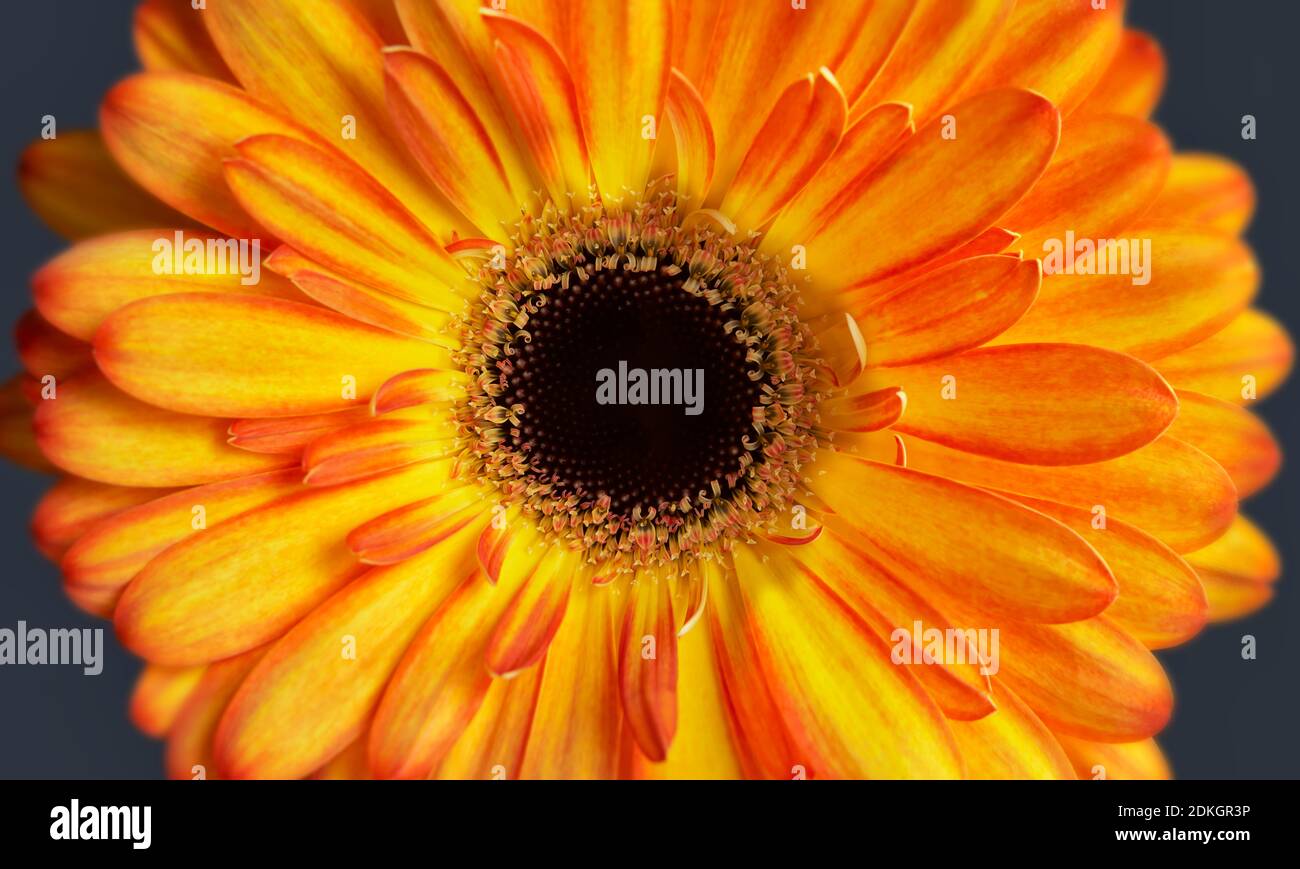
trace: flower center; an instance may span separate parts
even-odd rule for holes
[[[817,390],[811,335],[797,317],[795,292],[782,266],[758,253],[751,239],[735,240],[698,214],[681,222],[672,193],[651,191],[635,206],[613,215],[595,205],[564,216],[550,210],[517,225],[509,255],[498,254],[480,270],[481,299],[463,325],[461,363],[472,379],[469,400],[460,411],[464,461],[550,535],[584,550],[593,563],[621,557],[632,564],[670,561],[682,556],[705,557],[789,508],[801,467],[815,448]]]

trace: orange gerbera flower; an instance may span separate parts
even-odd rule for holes
[[[166,740],[172,776],[591,777],[996,777],[1165,775],[1153,737],[1170,717],[1172,690],[1152,651],[1186,641],[1207,621],[1261,606],[1279,569],[1272,547],[1236,508],[1275,474],[1280,454],[1266,427],[1242,407],[1284,379],[1293,353],[1286,332],[1250,305],[1259,270],[1239,235],[1254,206],[1249,179],[1220,158],[1176,154],[1148,117],[1165,75],[1159,47],[1123,26],[1123,0],[816,0],[313,0],[147,0],[135,19],[145,69],[108,92],[99,131],[39,142],[23,157],[22,185],[35,210],[77,243],[39,272],[18,341],[27,370],[3,403],[6,453],[65,473],[38,509],[34,530],[80,606],[113,619],[123,644],[148,662],[132,704],[139,725]]]

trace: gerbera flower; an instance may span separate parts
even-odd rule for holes
[[[1123,26],[1123,3],[1082,0],[692,0],[508,0],[207,0],[148,0],[138,10],[135,35],[145,70],[107,93],[99,133],[64,134],[26,153],[20,179],[33,208],[77,243],[40,271],[18,341],[27,370],[6,398],[5,451],[64,474],[38,509],[34,529],[80,607],[113,619],[122,643],[148,661],[131,706],[142,728],[165,738],[173,776],[590,777],[1117,777],[1167,774],[1153,737],[1171,715],[1171,688],[1153,652],[1263,604],[1279,568],[1271,546],[1236,507],[1274,475],[1280,456],[1268,430],[1243,407],[1283,380],[1292,359],[1287,334],[1251,304],[1259,270],[1239,235],[1253,210],[1251,183],[1237,167],[1213,156],[1177,155],[1148,117],[1165,76],[1159,47]],[[662,399],[701,375],[702,405],[597,402],[603,371],[649,373]],[[1103,239],[1103,252],[1045,275],[1042,258],[1065,239]],[[1106,238],[1140,243],[1122,271]]]

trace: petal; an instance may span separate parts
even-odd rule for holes
[[[1158,127],[1137,119],[1117,115],[1073,116],[1064,121],[1060,143],[1049,167],[1025,198],[1000,219],[999,223],[1023,236],[1016,245],[1030,257],[1048,252],[1050,243],[1061,244],[1069,231],[1076,238],[1110,238],[1130,225],[1135,217],[1145,211],[1163,186],[1171,161],[1171,145]]]
[[[893,428],[950,447],[1010,461],[1048,465],[1080,464],[1106,460],[1130,453],[1160,436],[1177,414],[1177,397],[1153,368],[1129,356],[1083,345],[1027,344],[977,349],[956,357],[881,372],[866,379],[899,386],[908,394],[908,414]]]
[[[960,777],[961,764],[956,745],[939,709],[912,675],[890,663],[889,647],[864,624],[846,612],[836,599],[800,577],[786,575],[766,567],[753,547],[739,546],[735,554],[737,573],[760,662],[794,743],[794,762],[816,778],[845,778]]]
[[[446,754],[435,772],[439,779],[509,779],[517,776],[522,766],[524,753],[542,679],[542,668],[535,668],[510,679],[492,679],[488,690],[472,720]],[[447,709],[454,714],[456,709]]]
[[[384,514],[354,529],[347,537],[348,546],[362,561],[372,564],[391,564],[400,562],[442,542],[472,523],[486,512],[485,496],[477,487],[464,486]]]
[[[489,132],[479,118],[474,106],[461,94],[450,74],[439,64],[413,49],[386,49],[385,54],[385,78],[388,109],[402,141],[438,189],[488,237],[503,235],[502,224],[518,217],[528,190],[526,175],[514,166],[508,166],[497,152]]]
[[[734,779],[742,777],[743,773],[729,727],[725,694],[709,628],[703,626],[678,639],[677,733],[663,762],[653,763],[638,751],[630,774],[636,778],[675,779]]]
[[[617,776],[621,735],[621,712],[616,662],[612,594],[608,587],[594,587],[588,582],[575,585],[564,622],[554,638],[543,665],[542,682],[519,777],[543,779],[607,779]]]
[[[1001,497],[938,477],[825,451],[819,452],[811,486],[859,536],[857,540],[883,552],[931,586],[976,599],[983,610],[998,615],[1050,622],[1074,621],[1100,612],[1116,598],[1116,582],[1100,556],[1077,535],[1058,522]],[[960,517],[981,516],[978,526]]]
[[[974,348],[997,336],[1017,321],[1035,301],[1042,278],[1038,260],[1023,261],[1017,256],[990,255],[962,260],[925,274],[885,298],[872,302],[862,313],[868,365],[876,366],[908,365],[950,355]]]
[[[99,522],[69,548],[60,564],[69,589],[103,599],[106,605],[99,614],[110,617],[122,589],[157,555],[176,543],[250,510],[272,502],[301,488],[300,473],[294,468],[202,486],[164,495],[125,510]]]
[[[571,0],[566,5],[565,32],[570,36],[567,53],[579,114],[595,179],[606,201],[622,199],[626,193],[639,196],[647,180],[653,153],[655,128],[647,135],[647,118],[652,125],[660,120],[668,87],[672,8],[668,0],[645,0],[631,4],[610,4],[601,0]]]
[[[1194,570],[1169,547],[1134,526],[1088,509],[1021,497],[1023,503],[1065,524],[1094,547],[1114,573],[1119,589],[1119,596],[1105,612],[1107,617],[1151,649],[1168,648],[1185,642],[1200,631],[1206,622],[1207,608],[1205,594]]]
[[[1094,780],[1168,780],[1173,776],[1168,764],[1157,744],[1153,739],[1124,743],[1096,742],[1060,733],[1057,739],[1069,758],[1079,778]]]
[[[946,103],[956,89],[997,38],[1015,4],[1015,0],[921,0],[885,64],[858,104],[859,109],[887,101],[894,101],[910,104],[918,119],[927,120]]]
[[[1237,164],[1219,155],[1196,153],[1183,153],[1174,156],[1170,173],[1165,186],[1147,214],[1150,219],[1204,224],[1230,234],[1239,234],[1247,227],[1255,209],[1256,199],[1255,189],[1248,174]]]
[[[1282,567],[1279,555],[1267,536],[1247,518],[1239,515],[1234,523],[1223,536],[1206,547],[1189,554],[1186,559],[1197,571],[1209,601],[1209,615],[1212,621],[1224,621],[1245,616],[1264,606],[1273,596],[1272,584],[1280,577]]]
[[[1138,118],[1148,118],[1158,103],[1165,86],[1167,72],[1164,54],[1158,42],[1147,34],[1133,30],[1125,30],[1116,52],[1102,77],[1080,106],[1080,112],[1099,112],[1123,114]]]
[[[483,20],[495,41],[494,58],[508,104],[513,110],[526,148],[539,171],[544,187],[558,208],[567,210],[571,193],[579,204],[586,201],[591,180],[575,89],[561,55],[545,36],[517,19],[484,10]]]
[[[40,402],[34,422],[37,440],[43,452],[60,468],[92,480],[126,486],[159,487],[193,485],[258,473],[290,464],[291,460],[281,456],[259,455],[232,448],[226,442],[227,421],[172,412],[140,402],[117,389],[93,371],[58,386],[57,398]]]
[[[1122,41],[1125,0],[1112,0],[1103,10],[1086,3],[1058,2],[1054,0],[1023,0],[1018,3],[989,53],[962,89],[963,94],[977,93],[985,89],[1009,85],[1039,92],[1067,113],[1078,105],[1095,86],[1105,72]]]
[[[1059,625],[1001,624],[999,677],[1053,730],[1089,739],[1112,742],[1140,740],[1160,731],[1169,720],[1173,699],[1170,684],[1157,659],[1136,640],[1104,616]]]
[[[102,236],[80,242],[45,264],[32,279],[34,301],[41,314],[63,332],[89,342],[99,326],[111,313],[139,299],[166,294],[204,292],[261,295],[303,301],[303,296],[290,283],[272,272],[259,269],[258,280],[245,283],[245,275],[236,270],[209,271],[205,268],[189,275],[170,267],[177,245],[174,230],[144,230]],[[180,245],[197,240],[204,245],[222,238],[212,234],[187,232],[181,236]]]
[[[228,657],[275,639],[363,570],[343,543],[347,531],[366,519],[407,502],[418,492],[437,486],[435,473],[419,467],[361,483],[325,489],[308,489],[254,509],[174,545],[148,563],[127,588],[115,612],[116,629],[125,646],[149,660],[170,665],[187,665]]]
[[[1052,733],[1023,701],[1004,686],[999,686],[998,695],[999,709],[991,714],[974,721],[952,721],[950,726],[967,767],[967,777],[977,780],[1071,779],[1076,776],[1068,758]]]
[[[186,701],[197,686],[207,667],[203,666],[180,668],[170,668],[146,664],[137,680],[129,704],[129,716],[133,724],[146,734],[155,738],[160,738],[166,735]]]
[[[467,530],[448,544],[398,565],[371,570],[332,597],[273,645],[242,684],[223,716],[214,740],[218,769],[231,778],[296,778],[310,773],[360,736],[392,672],[423,621],[472,569],[472,533]]]
[[[907,394],[897,387],[889,387],[857,395],[831,399],[825,402],[820,409],[821,424],[827,428],[838,431],[867,432],[876,431],[895,425],[903,415],[907,404]]]
[[[24,150],[19,160],[18,186],[26,202],[49,227],[66,238],[77,240],[115,231],[160,226],[189,226],[189,221],[144,191],[122,171],[110,155],[98,131],[65,131],[54,138],[37,141]]]
[[[53,560],[59,560],[71,546],[100,521],[165,493],[157,489],[124,487],[95,482],[77,477],[65,477],[45,492],[33,512],[31,526],[34,541],[42,553]]]
[[[1216,539],[1229,526],[1236,511],[1237,494],[1229,476],[1206,453],[1167,435],[1135,452],[1110,461],[1076,466],[1045,467],[1007,462],[953,450],[917,438],[907,441],[908,467],[933,474],[937,474],[977,486],[1088,508],[1103,506],[1109,516],[1119,518],[1162,540],[1177,552],[1188,552]],[[872,448],[863,452],[880,461],[894,461],[896,446],[892,438],[875,437]]]
[[[213,757],[213,737],[223,711],[243,680],[264,652],[264,648],[254,650],[210,665],[178,715],[169,734],[165,756],[166,774],[173,779],[205,779],[216,778],[217,769]]]
[[[702,99],[694,86],[675,68],[671,74],[665,102],[665,114],[671,126],[676,152],[677,189],[679,197],[692,206],[702,205],[710,189],[715,163],[716,143],[712,126]]]
[[[1244,499],[1264,488],[1275,476],[1281,465],[1281,449],[1266,424],[1255,415],[1236,405],[1196,393],[1179,390],[1179,415],[1169,430],[1170,434],[1204,451],[1227,471],[1237,488],[1239,496]]]
[[[345,410],[305,416],[239,420],[231,424],[229,444],[253,452],[300,456],[307,445],[320,436],[357,424],[370,418],[369,408],[362,407]]]
[[[400,661],[377,707],[369,738],[372,770],[378,778],[421,778],[434,771],[479,711],[494,680],[482,663],[493,627],[510,600],[510,589],[495,588],[477,573],[465,580],[425,623]],[[529,673],[519,677],[528,682]]]
[[[19,375],[0,385],[0,455],[21,466],[43,473],[55,472],[55,468],[39,449],[34,430],[34,409],[31,401],[24,393],[24,386],[29,382],[24,375]]]
[[[674,618],[670,585],[666,571],[642,570],[630,590],[619,639],[618,668],[620,691],[626,724],[645,757],[659,763],[666,759],[677,729],[677,686],[678,680],[677,625]]]
[[[493,674],[505,677],[534,665],[543,657],[565,618],[573,587],[582,584],[575,577],[582,560],[578,553],[558,547],[551,547],[514,597],[494,629],[486,654],[487,669]]]
[[[27,372],[37,380],[49,375],[59,379],[64,379],[94,365],[89,345],[66,334],[55,328],[34,309],[25,313],[16,324],[14,335],[17,354]]]
[[[740,165],[719,208],[737,225],[741,234],[761,228],[805,187],[835,150],[844,131],[847,113],[844,96],[832,75],[824,68],[815,75],[810,74],[799,79],[782,93]]]
[[[431,189],[398,143],[385,110],[382,43],[361,11],[345,0],[320,0],[306,6],[290,0],[224,0],[205,13],[209,30],[224,59],[250,94],[288,112],[346,153],[406,205],[423,223],[447,239],[455,229],[466,235],[467,226],[455,211]]]
[[[232,295],[182,294],[140,300],[110,316],[95,334],[95,356],[101,368],[114,383],[142,400],[183,412],[228,416],[290,416],[344,409],[366,399],[393,374],[408,369],[447,366],[447,352],[426,343],[374,329],[319,307],[274,299]]]
[[[462,309],[464,300],[457,291],[466,273],[404,204],[348,159],[310,143],[275,135],[258,135],[238,143],[240,158],[224,163],[227,183],[242,206],[277,236],[308,257],[348,277],[401,298],[455,312]]]
[[[1222,330],[1197,344],[1158,359],[1154,364],[1172,385],[1178,389],[1199,392],[1220,400],[1242,403],[1264,397],[1276,389],[1289,375],[1294,357],[1294,347],[1286,329],[1270,316],[1255,309],[1247,309]]]
[[[456,451],[454,421],[449,414],[440,414],[432,421],[389,419],[373,419],[323,436],[307,446],[302,458],[305,482],[315,486],[329,486],[361,479],[396,468],[448,458]]]
[[[124,170],[146,190],[184,214],[235,238],[268,237],[265,229],[252,219],[235,199],[225,181],[222,160],[236,157],[235,143],[254,134],[275,134],[313,140],[312,134],[238,88],[213,79],[178,73],[145,73],[128,78],[111,89],[105,97],[99,117],[107,147]]]
[[[1043,97],[1025,91],[1003,90],[980,95],[951,110],[960,131],[955,139],[944,139],[942,118],[919,130],[847,195],[837,198],[837,207],[809,229],[814,233],[806,242],[808,265],[817,287],[828,289],[868,283],[902,271],[976,238],[1028,191],[1049,163],[1059,135],[1059,114]]]
[[[1189,347],[1221,330],[1249,304],[1259,286],[1260,270],[1250,249],[1235,238],[1212,229],[1143,223],[1125,230],[1131,238],[1151,241],[1144,278],[1131,274],[1046,274],[1035,305],[994,343],[1029,343],[1044,341],[1091,344],[1149,360]]]
[[[372,398],[372,412],[377,416],[422,404],[463,400],[465,393],[464,385],[467,378],[462,371],[426,369],[403,372],[386,381]]]
[[[231,82],[233,77],[209,36],[200,10],[194,8],[192,0],[145,0],[136,7],[133,25],[133,33],[136,53],[145,69],[155,72],[185,72]]]

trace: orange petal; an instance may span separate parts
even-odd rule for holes
[[[762,227],[806,186],[838,146],[845,127],[847,107],[838,83],[824,67],[818,74],[803,76],[782,93],[740,165],[719,208],[737,225],[740,234]]]
[[[1091,3],[1056,2],[1051,0],[1018,3],[988,54],[962,88],[962,94],[976,93],[989,88],[1009,85],[1039,92],[1067,113],[1079,104],[1101,79],[1122,41],[1125,0],[1111,0],[1104,9],[1095,9]]]
[[[676,151],[677,190],[679,197],[692,206],[702,205],[710,189],[715,164],[716,144],[712,126],[702,99],[693,84],[674,68],[671,73],[664,109],[673,133]]]
[[[1158,660],[1134,638],[1103,616],[1082,621],[1059,625],[1001,624],[999,677],[1053,730],[1089,739],[1112,742],[1143,740],[1162,729],[1170,717],[1173,699],[1170,684]]]
[[[1124,743],[1100,742],[1091,741],[1064,734],[1058,734],[1059,743],[1069,758],[1079,778],[1089,780],[1169,780],[1172,776],[1170,768],[1159,747],[1153,739]]]
[[[647,182],[659,122],[668,89],[672,10],[669,0],[646,0],[632,4],[610,4],[600,0],[571,0],[566,5],[565,32],[570,36],[567,53],[581,121],[596,183],[607,201],[622,199],[626,194],[639,195]]]
[[[1248,305],[1259,286],[1259,267],[1250,249],[1235,238],[1212,229],[1139,223],[1126,229],[1125,235],[1151,244],[1145,279],[1131,274],[1045,274],[1036,302],[1018,322],[996,339],[995,343],[1031,343],[1041,341],[1090,344],[1150,360],[1190,346],[1218,332]]]
[[[677,729],[677,625],[674,618],[670,585],[667,572],[642,570],[630,589],[619,641],[619,683],[626,723],[644,756],[653,761],[663,761],[667,756]]]
[[[228,442],[232,445],[252,452],[300,456],[304,448],[315,439],[325,434],[354,425],[370,418],[369,409],[365,407],[305,416],[238,420],[231,425],[228,431],[230,435]]]
[[[1266,424],[1255,415],[1236,405],[1196,393],[1179,390],[1179,414],[1169,430],[1170,434],[1204,451],[1227,471],[1237,488],[1239,497],[1246,498],[1267,486],[1280,468],[1282,457],[1280,448]]]
[[[19,160],[18,186],[28,204],[49,227],[66,238],[77,240],[115,231],[163,226],[190,226],[188,220],[147,193],[126,175],[109,154],[98,131],[63,131],[56,138],[37,141],[24,150]]]
[[[224,713],[214,740],[218,769],[231,778],[297,778],[312,772],[360,736],[396,665],[426,618],[472,569],[472,534],[467,531],[457,540],[398,565],[371,570],[329,599],[272,646],[242,684]]]
[[[819,584],[844,603],[880,638],[896,643],[895,632],[900,628],[911,634],[916,622],[943,630],[951,626],[951,621],[922,598],[908,583],[853,546],[854,530],[833,522],[833,528],[813,545],[765,553],[784,570],[786,556],[795,561],[789,572],[803,581]],[[981,672],[977,651],[972,647],[964,661],[925,661],[922,657],[921,638],[914,637],[914,657],[904,662],[890,658],[896,665],[904,667],[927,691],[949,719],[972,720],[990,714],[995,708],[987,676]]]
[[[247,211],[295,249],[332,270],[374,288],[406,300],[458,312],[465,304],[458,290],[465,277],[464,270],[405,205],[352,162],[317,145],[277,135],[258,135],[238,143],[239,158],[224,163],[226,179],[236,198]]]
[[[440,415],[433,421],[390,419],[370,420],[321,437],[308,446],[303,455],[304,482],[316,486],[329,486],[361,479],[391,470],[419,463],[449,458],[456,451],[454,420]]]
[[[853,383],[864,371],[867,361],[867,346],[857,321],[851,314],[842,312],[814,320],[810,325],[816,330],[819,353],[819,373],[834,387],[845,387]]]
[[[210,665],[178,715],[168,736],[165,758],[166,774],[173,779],[217,779],[217,769],[213,757],[213,737],[222,714],[227,704],[248,673],[264,652],[264,648],[255,650]]]
[[[918,119],[927,120],[944,105],[965,77],[995,42],[1014,5],[1014,0],[921,0],[885,64],[855,108],[855,113],[885,101],[895,101],[910,104]]]
[[[93,367],[94,363],[88,344],[69,336],[55,328],[34,309],[25,313],[16,324],[14,336],[17,354],[24,367],[32,377],[40,379],[48,375],[63,380],[83,369]]]
[[[110,316],[95,334],[95,355],[101,369],[115,384],[143,400],[183,412],[227,416],[290,416],[344,409],[364,401],[393,374],[408,369],[448,366],[447,352],[433,345],[381,331],[318,307],[274,299],[232,295],[182,294],[140,300]]]
[[[307,139],[315,138],[304,128],[234,86],[213,79],[178,73],[145,73],[128,78],[108,91],[99,116],[106,144],[119,164],[146,190],[184,214],[235,238],[261,237],[269,246],[266,230],[250,217],[232,195],[223,175],[222,160],[236,157],[235,143],[255,134],[274,134]]]
[[[870,304],[861,315],[869,365],[875,366],[908,365],[958,353],[978,346],[997,336],[1017,321],[1033,303],[1042,280],[1039,263],[1035,260],[1024,261],[1015,256],[993,255],[965,259],[927,273],[888,296]]]
[[[503,236],[503,224],[518,218],[528,189],[525,173],[504,162],[476,111],[457,88],[451,75],[438,63],[415,50],[394,48],[385,50],[386,89],[388,109],[402,141],[438,189],[487,236]]]
[[[55,468],[42,453],[36,440],[34,425],[34,410],[31,400],[23,393],[28,381],[25,375],[17,375],[0,386],[0,455],[21,466],[44,473],[54,472]]]
[[[116,514],[98,523],[72,545],[62,559],[61,568],[70,591],[92,595],[104,601],[104,606],[97,614],[110,618],[120,592],[155,556],[180,541],[254,508],[260,507],[301,488],[300,475],[295,468],[202,486],[164,495]]]
[[[950,726],[966,765],[968,778],[978,780],[1073,779],[1075,775],[1069,760],[1054,735],[1014,693],[1001,684],[998,688],[998,711],[975,721],[951,721]]]
[[[1172,385],[1181,390],[1193,391],[1226,401],[1242,403],[1264,397],[1276,389],[1289,375],[1294,358],[1294,346],[1285,328],[1270,316],[1255,309],[1247,309],[1222,330],[1197,344],[1158,359],[1154,364]]]
[[[940,118],[918,131],[852,190],[852,195],[836,199],[837,208],[810,228],[814,234],[806,241],[808,266],[816,286],[827,290],[875,281],[904,270],[975,239],[1029,190],[1046,167],[1057,145],[1060,115],[1043,97],[1026,91],[1002,90],[982,94],[951,110],[959,131],[955,139],[944,139],[944,121]]]
[[[460,371],[448,370],[423,369],[403,372],[386,381],[374,395],[371,404],[371,410],[377,416],[422,404],[462,400],[465,394],[464,384],[467,377]]]
[[[94,371],[57,386],[57,398],[40,402],[35,419],[36,438],[43,452],[59,467],[92,480],[126,486],[161,487],[193,485],[258,473],[287,465],[292,460],[279,456],[259,455],[232,448],[226,442],[227,421],[172,412],[140,402],[118,390]]]
[[[876,107],[848,129],[834,152],[804,188],[790,202],[768,232],[770,248],[786,254],[791,245],[805,243],[844,206],[844,202],[855,197],[857,189],[866,183],[874,169],[913,131],[911,106],[897,103],[886,103]]]
[[[478,573],[467,578],[427,621],[399,663],[376,711],[370,738],[371,767],[378,778],[421,778],[433,771],[475,717],[494,679],[482,664],[493,626],[510,600],[510,589],[494,588]],[[531,673],[519,676],[527,682]]]
[[[446,239],[455,231],[467,234],[468,225],[427,183],[402,148],[385,111],[382,43],[361,10],[346,0],[321,0],[305,6],[292,0],[224,0],[205,13],[209,30],[224,59],[249,93],[291,114],[340,149],[409,208],[426,225]]]
[[[1167,183],[1147,214],[1149,219],[1204,224],[1230,234],[1240,234],[1249,224],[1255,208],[1256,194],[1249,175],[1237,164],[1219,155],[1196,153],[1182,153],[1174,156]]]
[[[364,520],[392,509],[439,484],[436,473],[422,466],[365,482],[326,489],[309,489],[252,510],[172,546],[149,563],[128,586],[116,610],[115,623],[122,642],[133,651],[158,664],[185,665],[225,658],[275,639],[363,570],[344,544],[346,532]]]
[[[195,9],[192,0],[145,0],[136,7],[133,26],[133,33],[136,53],[145,69],[155,72],[185,72],[233,82],[233,77],[209,36],[200,9]]]
[[[1212,620],[1221,621],[1242,617],[1259,609],[1273,597],[1272,585],[1281,574],[1282,565],[1278,553],[1266,535],[1246,517],[1240,515],[1224,535],[1206,547],[1189,554],[1186,559],[1196,570],[1204,586],[1209,603],[1209,615]]]
[[[509,779],[517,777],[522,766],[524,753],[542,679],[542,667],[523,672],[512,679],[493,678],[489,688],[472,720],[446,753],[435,774],[439,779]]]
[[[1116,52],[1101,79],[1080,106],[1080,112],[1116,113],[1147,119],[1156,107],[1164,89],[1167,71],[1165,58],[1159,43],[1149,35],[1135,30],[1125,30]]]
[[[573,587],[580,584],[575,577],[582,560],[577,553],[560,547],[550,547],[542,557],[536,568],[516,594],[494,629],[486,653],[487,669],[495,675],[508,676],[536,664],[542,657],[564,620]]]
[[[563,625],[556,633],[542,670],[542,682],[519,777],[526,779],[605,779],[617,776],[621,735],[621,712],[616,662],[612,591],[607,587],[595,587],[589,583],[575,583]]]
[[[1171,145],[1159,128],[1139,119],[1116,115],[1083,116],[1073,115],[1064,122],[1059,146],[1049,167],[1027,195],[998,222],[1023,236],[1016,245],[1032,258],[1045,255],[1052,243],[1064,245],[1066,231],[1074,232],[1074,238],[1111,238],[1121,230],[1126,230],[1136,216],[1146,210],[1163,185],[1171,163]]]
[[[960,777],[961,763],[953,737],[938,707],[912,675],[891,663],[889,647],[862,622],[845,611],[838,601],[803,578],[778,572],[764,564],[753,546],[739,546],[735,554],[737,575],[761,665],[793,742],[793,763],[814,778]]]
[[[826,66],[838,80],[849,105],[853,105],[884,62],[913,8],[911,0],[881,4],[855,0],[841,2],[808,4],[803,9],[787,3],[757,4],[742,2],[721,2],[716,13],[709,9],[695,14],[702,19],[696,26],[709,28],[685,46],[684,65],[677,64],[702,93],[718,140],[718,157],[712,199],[720,202],[780,92],[796,78]],[[677,15],[688,4],[678,4]]]
[[[1169,547],[1132,525],[1085,508],[1020,497],[1023,503],[1067,525],[1096,549],[1113,572],[1119,587],[1119,596],[1105,612],[1107,617],[1151,649],[1172,647],[1188,640],[1204,627],[1207,613],[1206,598],[1195,571]]]
[[[193,692],[207,668],[203,666],[180,668],[170,668],[146,664],[137,680],[129,704],[129,715],[133,724],[147,735],[157,738],[165,736],[188,698]]]
[[[629,777],[675,780],[680,779],[734,779],[742,777],[743,772],[728,722],[727,702],[709,628],[707,624],[681,637],[678,643],[677,733],[663,762],[652,762],[637,748],[627,773]]]
[[[477,487],[465,486],[391,511],[359,526],[347,535],[348,546],[362,561],[371,564],[391,564],[400,562],[444,541],[485,513],[486,506],[483,493]]]
[[[897,423],[904,413],[907,403],[907,395],[898,387],[888,387],[867,393],[830,399],[820,407],[821,424],[826,428],[839,431],[868,432],[881,430]]]
[[[1176,396],[1153,368],[1129,356],[1083,345],[1028,344],[981,348],[962,355],[904,368],[891,369],[867,380],[900,387],[908,394],[908,413],[894,428],[950,447],[1010,461],[1049,465],[1082,464],[1123,456],[1154,440],[1169,426],[1178,410]]]
[[[265,269],[260,270],[258,282],[245,284],[245,276],[236,270],[187,274],[162,273],[155,266],[161,256],[167,260],[159,241],[174,245],[175,230],[144,230],[106,235],[80,242],[45,264],[32,279],[35,304],[44,317],[65,333],[89,342],[103,320],[120,308],[138,299],[175,293],[203,292],[263,295],[302,301],[304,297],[288,281]],[[206,245],[222,237],[207,233],[184,232],[183,242],[198,241]]]
[[[55,561],[59,560],[69,548],[89,530],[102,520],[164,494],[165,490],[108,485],[76,477],[65,477],[57,482],[42,497],[32,514],[31,527],[34,541],[43,554]]]
[[[451,316],[444,311],[407,301],[336,274],[298,253],[286,245],[282,245],[265,261],[266,267],[286,277],[308,297],[355,320],[383,329],[438,344],[447,344]]]
[[[512,17],[484,10],[483,20],[495,41],[495,67],[500,77],[508,105],[513,109],[525,145],[540,174],[544,187],[558,208],[567,210],[571,193],[579,204],[586,201],[591,180],[575,89],[561,55],[546,37],[530,26]]]
[[[868,545],[883,552],[908,572],[920,574],[928,585],[977,600],[982,609],[993,614],[1055,623],[1086,618],[1103,610],[1116,598],[1116,581],[1098,554],[1073,532],[1057,522],[1006,499],[941,478],[821,450],[810,485]],[[961,518],[980,515],[978,526]],[[1003,544],[1005,540],[1017,540],[1015,547]]]

